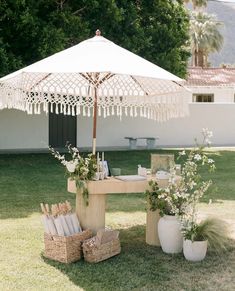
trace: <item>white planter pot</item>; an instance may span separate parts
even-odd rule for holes
[[[184,240],[183,245],[183,252],[186,259],[186,260],[196,262],[203,260],[205,258],[207,250],[207,241],[196,241],[192,242],[191,240]]]
[[[166,215],[162,217],[161,217],[158,223],[158,233],[160,242],[163,252],[170,254],[179,253],[182,251],[183,245],[183,237],[180,228],[180,223],[177,217],[173,216]]]

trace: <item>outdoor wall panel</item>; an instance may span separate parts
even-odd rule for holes
[[[29,115],[22,111],[10,109],[4,109],[0,111],[0,150],[9,149],[40,149],[48,147],[48,116],[44,113],[37,115]]]
[[[212,140],[214,145],[235,145],[235,104],[219,104],[211,103],[207,104],[193,103],[189,105],[190,114],[187,118],[173,119],[162,123],[158,123],[151,120],[140,118],[123,117],[122,121],[117,117],[98,118],[97,127],[97,147],[128,147],[128,140],[124,139],[125,136],[142,137],[160,137],[157,141],[157,146],[187,146],[192,145],[195,137],[201,138],[200,134],[203,127],[207,127],[212,130],[214,135]],[[0,150],[9,149],[38,149],[47,148],[48,144],[48,129],[49,123],[47,115],[43,113],[40,115],[28,115],[22,111],[5,109],[0,111]],[[77,146],[82,148],[87,147],[91,147],[92,141],[92,118],[79,116],[77,119]],[[144,145],[145,141],[138,141],[138,145]]]
[[[235,104],[196,103],[189,104],[190,115],[187,117],[178,119],[174,119],[161,123],[156,122],[142,118],[123,117],[121,122],[117,117],[98,118],[97,127],[97,146],[104,147],[109,147],[128,146],[128,140],[124,139],[125,136],[142,137],[154,137],[159,136],[160,139],[156,142],[160,146],[182,146],[193,145],[195,136],[196,137],[200,138],[202,128],[206,127],[213,131],[214,136],[212,140],[215,145],[235,145]],[[77,141],[78,147],[86,147],[91,146],[92,134],[92,127],[91,118],[85,117],[79,117],[77,125],[78,127],[78,134]],[[138,145],[144,145],[145,141],[138,141]]]

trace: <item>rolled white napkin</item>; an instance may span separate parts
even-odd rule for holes
[[[65,236],[64,230],[62,225],[61,220],[59,217],[55,217],[53,218],[54,222],[54,223],[56,227],[57,232],[59,236]]]
[[[53,235],[58,235],[54,222],[54,220],[51,216],[47,216],[47,223],[49,230],[50,234]]]
[[[48,224],[48,220],[46,215],[42,215],[42,222],[44,227],[44,231],[48,234],[50,234],[50,232]]]
[[[66,221],[68,227],[71,235],[75,233],[75,232],[72,221],[70,214],[66,214],[64,217]]]
[[[75,233],[81,232],[82,230],[76,214],[77,213],[72,213],[71,215],[70,213],[71,219]]]
[[[66,222],[64,215],[59,215],[58,218],[60,219],[62,227],[63,227],[64,233],[65,236],[69,236],[73,234],[71,233],[70,232],[70,231]]]

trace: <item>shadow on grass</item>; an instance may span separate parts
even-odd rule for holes
[[[159,284],[159,281],[164,282],[168,281],[170,276],[167,269],[163,264],[159,265],[158,261],[162,255],[159,247],[152,247],[145,244],[144,238],[145,226],[137,226],[129,229],[120,230],[120,237],[122,250],[120,255],[114,257],[102,262],[95,264],[90,264],[82,260],[76,263],[67,265],[55,262],[44,258],[45,262],[56,268],[69,277],[70,280],[76,285],[87,290],[130,290],[142,287],[150,283]],[[166,256],[165,260],[167,261],[171,260],[171,257]]]
[[[196,264],[188,262],[184,259],[183,254],[173,255],[167,255],[163,253],[159,247],[150,246],[145,243],[145,226],[143,225],[120,230],[120,237],[122,250],[120,255],[111,258],[105,261],[94,264],[90,264],[82,260],[76,263],[66,265],[44,258],[43,259],[46,263],[57,269],[65,275],[77,286],[86,290],[198,290],[208,284],[208,280],[212,280],[210,274],[218,272],[218,276],[225,271],[228,262],[231,258],[231,253],[226,253],[219,257],[215,255],[208,254],[207,258],[202,262]],[[232,253],[233,260],[235,256],[235,252],[233,248]]]

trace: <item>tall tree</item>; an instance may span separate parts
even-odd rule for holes
[[[223,42],[223,37],[220,31],[220,26],[221,28],[222,23],[218,21],[215,15],[208,14],[203,12],[195,12],[195,11],[191,13],[192,17],[190,23],[190,35],[191,41],[192,57],[192,61],[193,61],[192,65],[196,66],[207,67],[208,65],[207,59],[209,54],[214,52],[218,52],[222,48]]]
[[[99,28],[104,36],[112,40],[118,44],[165,68],[178,75],[185,76],[187,61],[189,54],[187,50],[184,46],[189,37],[189,19],[181,0],[174,1],[170,0],[136,0],[132,1],[120,0],[37,0],[1,0],[0,11],[0,76],[41,59],[61,50],[76,44],[85,39],[93,36],[96,29]]]

